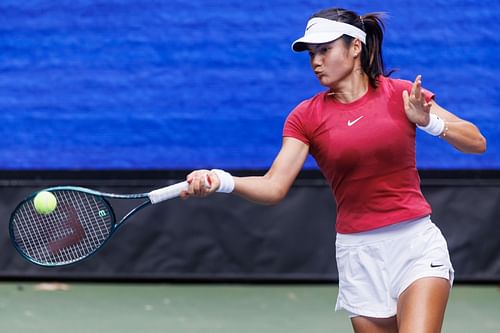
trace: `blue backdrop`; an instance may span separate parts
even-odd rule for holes
[[[388,11],[384,49],[387,67],[400,69],[393,77],[411,79],[422,73],[425,87],[435,92],[439,103],[460,116],[477,123],[489,141],[488,153],[481,156],[460,154],[436,138],[418,133],[418,166],[423,169],[500,169],[500,128],[498,124],[500,57],[500,2],[480,2],[468,0],[380,1],[341,1],[333,3],[323,1],[245,0],[185,0],[33,1],[2,0],[0,4],[0,169],[188,169],[202,167],[216,167],[242,169],[266,169],[280,148],[282,127],[287,114],[302,100],[321,90],[309,67],[307,54],[293,54],[289,44],[302,34],[309,15],[326,6],[340,6],[361,12]],[[305,167],[315,168],[310,160]]]

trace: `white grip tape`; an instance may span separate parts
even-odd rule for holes
[[[154,204],[170,199],[174,198],[179,196],[182,191],[186,191],[188,189],[188,185],[187,181],[183,181],[183,182],[172,185],[152,191],[147,194],[152,204]]]

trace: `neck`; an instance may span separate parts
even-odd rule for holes
[[[349,77],[340,82],[335,87],[331,87],[327,95],[332,97],[342,103],[350,103],[360,98],[367,92],[369,83],[368,77],[360,68],[359,70],[355,70],[353,74]]]

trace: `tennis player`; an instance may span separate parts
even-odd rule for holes
[[[309,19],[304,35],[292,44],[293,51],[308,51],[312,69],[317,78],[327,89],[300,103],[289,115],[284,126],[282,147],[268,172],[262,177],[234,177],[224,170],[197,170],[188,175],[189,189],[182,197],[205,196],[216,191],[229,193],[234,192],[252,201],[265,204],[275,204],[284,198],[302,167],[308,153],[313,156],[332,189],[337,204],[336,237],[336,252],[339,277],[339,291],[336,310],[345,309],[349,313],[354,331],[360,333],[395,332],[440,332],[454,273],[445,240],[437,226],[430,220],[431,207],[422,194],[415,159],[415,136],[418,129],[447,142],[460,151],[467,153],[483,153],[486,149],[486,141],[476,126],[443,109],[434,101],[434,94],[422,88],[422,78],[418,75],[414,82],[389,78],[385,71],[382,56],[383,24],[381,12],[361,16],[352,11],[335,8],[320,11]],[[206,176],[211,182],[211,188],[204,187]]]

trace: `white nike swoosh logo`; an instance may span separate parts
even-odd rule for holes
[[[352,121],[348,120],[347,124],[349,127],[353,125],[364,117],[365,116],[361,116],[356,119]]]

